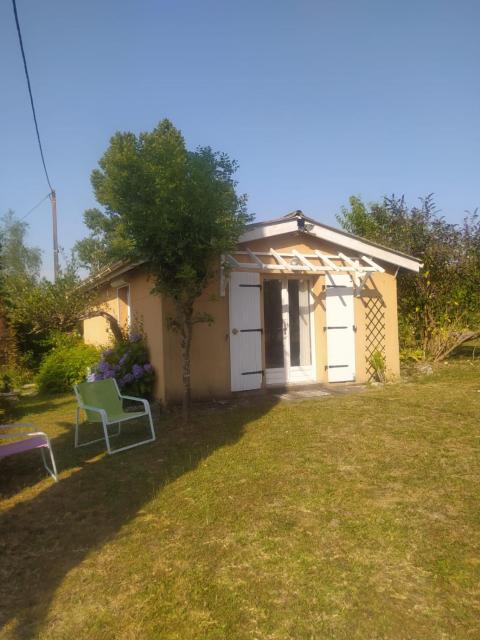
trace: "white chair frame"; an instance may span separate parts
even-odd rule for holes
[[[54,480],[58,482],[58,474],[55,460],[49,436],[45,432],[39,431],[31,431],[27,433],[22,430],[27,429],[36,429],[35,425],[31,423],[16,423],[12,424],[0,425],[0,429],[20,429],[20,431],[12,431],[0,434],[0,439],[11,439],[17,437],[27,440],[31,437],[41,436],[45,439],[46,447],[49,451],[51,463],[51,467],[48,466],[45,454],[44,447],[34,447],[36,448],[40,448],[41,455],[44,467]],[[14,453],[10,455],[16,455]]]
[[[141,414],[130,417],[126,417],[120,420],[109,421],[107,413],[104,409],[83,404],[75,384],[74,390],[77,401],[75,433],[75,448],[81,447],[105,440],[108,454],[110,455],[155,441],[156,437],[149,402],[145,399],[124,395],[121,394],[116,380],[112,378],[118,394],[121,399],[134,401],[143,404],[144,410]],[[136,443],[115,449],[111,448],[110,438],[120,435],[121,431],[121,423],[134,419],[138,419],[147,416],[151,433],[151,437]],[[95,412],[100,415],[104,436],[99,438],[80,443],[79,440],[80,415],[81,410],[87,410]],[[116,433],[110,434],[107,427],[118,424]]]

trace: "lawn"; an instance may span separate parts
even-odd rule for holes
[[[234,407],[198,407],[188,428],[182,426],[175,413],[157,419],[159,439],[153,444],[107,458],[99,445],[74,451],[72,425],[74,406],[71,396],[23,399],[20,414],[51,434],[62,479],[56,484],[42,474],[36,453],[4,461],[0,469],[1,502],[0,515],[0,638],[41,639],[258,639],[437,639],[480,638],[480,464],[480,363],[460,360],[419,381],[372,389],[361,394],[278,404],[266,400]]]

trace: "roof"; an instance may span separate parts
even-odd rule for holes
[[[113,279],[116,278],[142,264],[142,262],[132,262],[128,260],[121,260],[103,268],[97,272],[84,279],[79,286],[83,288],[90,289],[100,286]]]
[[[321,223],[314,219],[307,216],[299,209],[284,216],[265,221],[255,222],[247,225],[245,231],[239,239],[239,243],[290,233],[303,233],[349,249],[411,271],[418,272],[422,266],[421,261],[414,257],[347,232]],[[84,286],[91,287],[98,286],[144,263],[141,262],[131,262],[123,260],[106,267],[84,281]]]
[[[416,272],[420,270],[422,264],[420,260],[405,253],[387,247],[339,229],[327,225],[307,216],[302,211],[298,210],[281,217],[252,223],[246,226],[246,230],[239,239],[240,244],[246,242],[293,232],[301,232],[381,260],[399,267]]]

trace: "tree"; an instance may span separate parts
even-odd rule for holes
[[[41,261],[41,249],[26,246],[25,239],[29,224],[16,219],[13,211],[9,210],[0,219],[0,357],[0,364],[12,367],[18,364],[19,336],[10,320],[10,312],[14,304],[19,298],[19,292],[27,286],[34,286],[39,276]]]
[[[95,208],[84,212],[84,223],[90,230],[90,236],[75,243],[74,252],[81,266],[86,268],[93,273],[114,262],[125,258],[131,251],[131,243],[126,236],[124,226],[118,214],[107,209],[105,213]]]
[[[194,324],[213,320],[194,311],[195,303],[218,268],[221,254],[232,250],[250,217],[246,211],[246,197],[237,195],[233,177],[238,165],[225,154],[215,152],[208,146],[189,151],[181,134],[168,120],[164,120],[152,131],[139,134],[117,132],[112,138],[109,147],[99,162],[99,169],[93,171],[91,180],[97,201],[105,208],[105,217],[112,220],[117,218],[123,232],[130,240],[129,256],[133,259],[145,261],[154,281],[154,293],[167,295],[174,301],[175,314],[169,321],[170,328],[178,332],[181,338],[183,383],[184,387],[183,402],[184,417],[187,417],[190,398],[190,350]]]
[[[4,279],[24,279],[32,281],[39,277],[41,262],[41,249],[26,246],[25,239],[28,228],[28,224],[15,218],[14,212],[10,210],[4,214],[0,220],[1,257]]]
[[[431,194],[420,200],[420,206],[409,208],[403,197],[385,197],[381,203],[374,203],[367,206],[357,197],[350,197],[350,208],[343,208],[337,219],[346,230],[420,258],[424,264],[420,275],[400,271],[398,277],[398,295],[401,335],[403,346],[419,346],[425,356],[435,360],[443,359],[460,344],[480,334],[480,223],[477,211],[467,214],[461,225],[450,224],[440,215]]]
[[[68,262],[58,275],[54,283],[44,278],[33,284],[25,280],[22,287],[17,288],[17,298],[10,306],[8,315],[10,324],[15,327],[21,351],[29,357],[31,367],[36,368],[42,358],[55,342],[57,333],[69,334],[76,331],[81,320],[91,317],[102,316],[108,321],[115,341],[123,341],[123,335],[116,319],[109,313],[95,305],[96,291],[85,286],[80,277],[75,262]]]

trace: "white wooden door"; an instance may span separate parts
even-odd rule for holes
[[[326,274],[326,324],[327,346],[327,369],[329,382],[353,381],[355,377],[355,338],[353,284],[350,276]]]
[[[229,291],[230,325],[230,351],[231,373],[231,391],[239,391],[257,389],[262,386],[262,336],[260,306],[260,295],[261,289],[259,273],[237,272],[232,272],[230,276]]]

